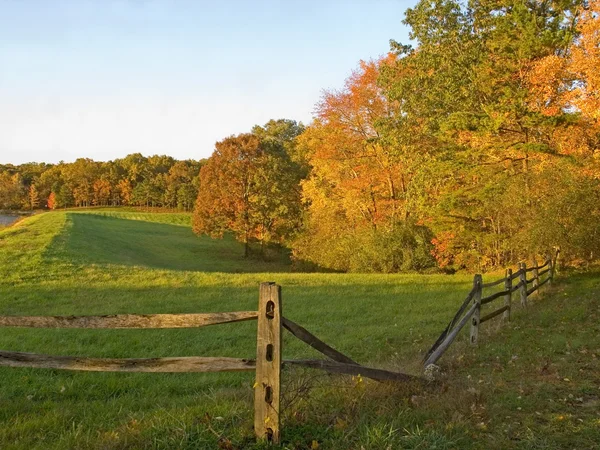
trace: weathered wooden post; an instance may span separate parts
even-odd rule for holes
[[[473,345],[478,345],[478,337],[480,321],[481,300],[482,294],[482,277],[479,273],[474,276],[473,286],[474,290],[473,303],[478,305],[475,310],[472,316],[471,321],[470,343]]]
[[[260,289],[258,313],[256,375],[256,382],[254,386],[254,395],[255,415],[254,422],[255,434],[260,441],[265,439],[274,444],[278,444],[280,439],[279,419],[280,407],[281,345],[281,287],[271,282],[267,282],[260,285]]]
[[[519,264],[519,268],[520,272],[519,277],[521,286],[520,289],[520,301],[522,307],[527,307],[527,282],[526,263],[523,262]]]
[[[535,292],[538,297],[539,295],[539,272],[536,258],[534,255],[533,260],[533,272],[532,270],[533,277],[532,287],[536,288],[534,292]]]
[[[511,300],[512,296],[512,269],[508,268],[505,273],[505,281],[504,286],[507,293],[504,297],[504,304],[508,308],[503,314],[503,321],[510,321]]]
[[[556,250],[553,263],[552,264],[552,280],[554,277],[554,275],[558,273],[558,261],[560,253],[560,247],[557,247]]]

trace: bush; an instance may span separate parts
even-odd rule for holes
[[[414,271],[422,271],[435,266],[435,260],[431,253],[433,247],[431,241],[433,235],[428,228],[409,223],[397,223],[393,230],[388,231],[368,229],[358,230],[353,233],[333,233],[326,236],[304,234],[294,245],[294,258],[307,260],[326,268],[351,272],[369,272],[392,273]]]

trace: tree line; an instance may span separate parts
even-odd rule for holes
[[[171,157],[157,155],[149,157],[136,153],[114,161],[98,162],[85,158],[81,158],[72,163],[47,164],[43,163],[30,163],[18,165],[0,165],[0,209],[22,209],[82,207],[97,206],[137,206],[173,208],[187,211],[192,209],[197,197],[199,182],[199,173],[202,161],[188,160],[178,161]]]
[[[600,248],[600,0],[476,0],[470,1],[424,0],[406,11],[404,22],[410,29],[411,46],[391,40],[389,54],[376,60],[360,62],[340,89],[325,91],[316,106],[314,120],[307,126],[292,120],[272,120],[245,133],[222,139],[206,162],[175,161],[166,157],[133,155],[106,164],[81,159],[70,165],[24,165],[17,173],[2,169],[0,207],[8,203],[34,205],[36,199],[52,198],[55,206],[119,205],[130,204],[190,208],[194,202],[193,231],[215,237],[231,232],[244,245],[247,257],[255,247],[262,254],[273,245],[291,248],[293,259],[336,270],[389,272],[447,269],[488,270],[548,252],[559,245],[564,256],[574,262],[597,260]],[[12,197],[4,186],[19,186]]]
[[[325,92],[317,105],[313,122],[304,129],[294,122],[277,121],[219,142],[201,173],[202,181],[194,215],[194,231],[218,236],[230,230],[243,242],[282,243],[291,248],[295,258],[337,270],[392,272],[433,268],[487,270],[550,251],[559,245],[565,258],[581,262],[597,259],[600,246],[600,1],[570,0],[475,0],[471,1],[427,0],[406,11],[404,23],[410,28],[411,45],[392,41],[389,55],[374,61],[361,62],[340,89]]]

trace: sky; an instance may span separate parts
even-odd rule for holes
[[[216,142],[228,136],[250,131],[255,124],[263,124],[272,119],[286,118],[308,123],[323,90],[340,88],[360,60],[376,58],[387,53],[390,39],[408,43],[408,30],[402,23],[405,10],[415,4],[417,0],[307,0],[303,1],[217,0],[0,0],[0,163],[47,162],[70,161],[83,157],[104,161],[139,152],[145,155],[167,154],[178,159],[210,157]]]

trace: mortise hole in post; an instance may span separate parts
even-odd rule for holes
[[[274,360],[273,359],[274,348],[273,344],[268,344],[266,348],[266,360],[270,362]]]
[[[476,326],[477,324],[477,319],[475,318],[473,318],[472,321],[473,326]]]
[[[273,396],[272,387],[270,386],[266,386],[265,391],[265,402],[271,404],[273,400]]]
[[[268,428],[267,427],[266,432],[267,441],[272,442],[274,433],[272,428]]]
[[[269,319],[273,319],[275,314],[275,305],[273,301],[268,301],[266,305],[266,317]]]

